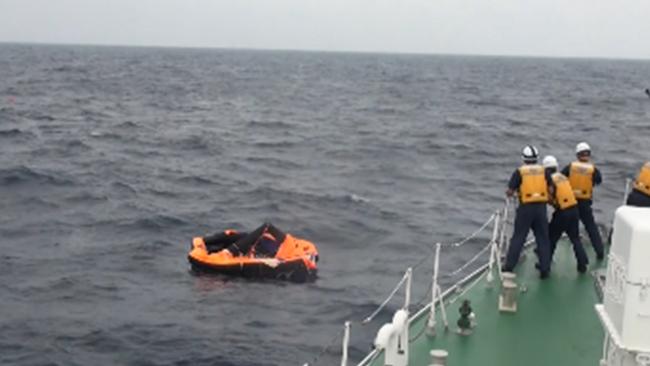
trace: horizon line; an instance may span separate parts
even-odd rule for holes
[[[316,53],[385,55],[424,56],[459,57],[513,58],[530,59],[549,59],[582,60],[625,61],[650,61],[650,58],[634,57],[623,57],[619,58],[607,56],[558,56],[530,54],[516,54],[446,53],[425,52],[364,50],[342,50],[303,49],[281,48],[243,47],[233,46],[229,47],[221,46],[195,46],[173,45],[161,45],[151,44],[143,45],[139,44],[97,43],[55,42],[27,41],[10,41],[0,40],[0,45],[6,44],[15,45],[58,46],[66,46],[89,47],[142,48],[177,49],[206,50],[222,50],[245,51],[268,52],[295,52]]]

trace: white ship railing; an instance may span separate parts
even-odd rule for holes
[[[448,326],[445,312],[444,301],[463,288],[468,289],[474,286],[483,275],[487,274],[488,284],[493,281],[493,273],[495,266],[499,278],[501,278],[501,258],[507,247],[506,229],[509,223],[510,200],[506,198],[505,205],[500,209],[495,211],[476,231],[460,240],[452,243],[436,243],[433,259],[433,274],[430,289],[431,300],[413,315],[409,317],[407,327],[414,321],[428,313],[429,318],[427,325],[416,337],[408,340],[410,342],[415,340],[427,330],[431,333],[435,328],[435,311],[439,307],[446,330]],[[438,282],[440,277],[440,256],[442,248],[457,248],[471,241],[488,228],[490,224],[494,224],[491,238],[488,244],[464,264],[450,273],[446,273],[444,277],[452,277],[461,273],[482,258],[489,251],[488,262],[484,264],[443,292]],[[390,294],[369,316],[358,322],[346,321],[344,327],[342,349],[341,366],[347,366],[348,358],[348,350],[351,325],[355,323],[362,325],[370,323],[385,307],[404,286],[405,288],[405,300],[402,309],[408,311],[410,306],[412,271],[430,259],[431,253],[412,267],[408,268],[404,275]],[[356,365],[361,366],[368,365],[382,352],[376,348]],[[323,350],[317,355],[311,363],[305,363],[304,366],[315,366],[321,357],[334,343],[325,346]],[[473,280],[477,280],[468,287],[464,287]],[[334,340],[339,339],[338,335]]]

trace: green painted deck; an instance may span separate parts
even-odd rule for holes
[[[410,366],[425,366],[430,364],[429,350],[443,349],[449,352],[448,366],[490,365],[507,366],[548,366],[552,365],[591,366],[597,365],[601,355],[604,334],[593,305],[598,301],[591,271],[605,265],[596,262],[593,250],[590,246],[585,247],[590,258],[590,270],[583,275],[577,272],[572,249],[567,240],[561,240],[555,253],[551,277],[541,281],[534,266],[536,258],[530,249],[522,259],[516,269],[520,288],[517,313],[503,313],[498,311],[498,298],[500,287],[496,277],[493,288],[488,287],[484,273],[466,294],[456,297],[452,296],[446,308],[451,330],[445,332],[438,311],[437,334],[434,338],[421,333],[426,325],[426,315],[412,322],[410,333],[411,339],[421,334],[410,346]],[[477,326],[471,336],[462,336],[456,333],[459,314],[458,309],[463,299],[469,299],[476,317]],[[383,365],[383,355],[379,355],[372,365]]]

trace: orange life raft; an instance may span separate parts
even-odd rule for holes
[[[232,256],[228,251],[209,252],[203,237],[194,237],[188,259],[194,271],[204,271],[251,278],[264,278],[288,280],[295,282],[313,281],[317,275],[318,252],[316,246],[310,242],[287,234],[273,258],[257,257],[254,252],[246,255]]]

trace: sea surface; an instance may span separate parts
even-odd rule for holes
[[[605,180],[595,193],[596,220],[607,228],[623,196],[624,184],[650,156],[650,99],[642,91],[650,85],[650,61],[586,60],[228,50],[25,45],[0,44],[0,365],[298,365],[315,360],[318,365],[338,364],[343,321],[353,320],[351,357],[358,361],[369,351],[373,335],[403,302],[401,292],[370,325],[358,324],[384,300],[409,266],[415,265],[413,303],[422,303],[430,280],[432,244],[455,242],[479,228],[504,202],[505,183],[520,161],[521,147],[534,143],[543,154],[556,154],[562,166],[571,160],[576,142],[588,141]],[[186,257],[192,237],[232,228],[249,231],[265,221],[316,243],[320,251],[319,279],[309,285],[192,274]],[[459,248],[444,247],[441,272],[451,273],[485,246],[489,236],[489,229]],[[445,287],[459,276],[442,276]]]

